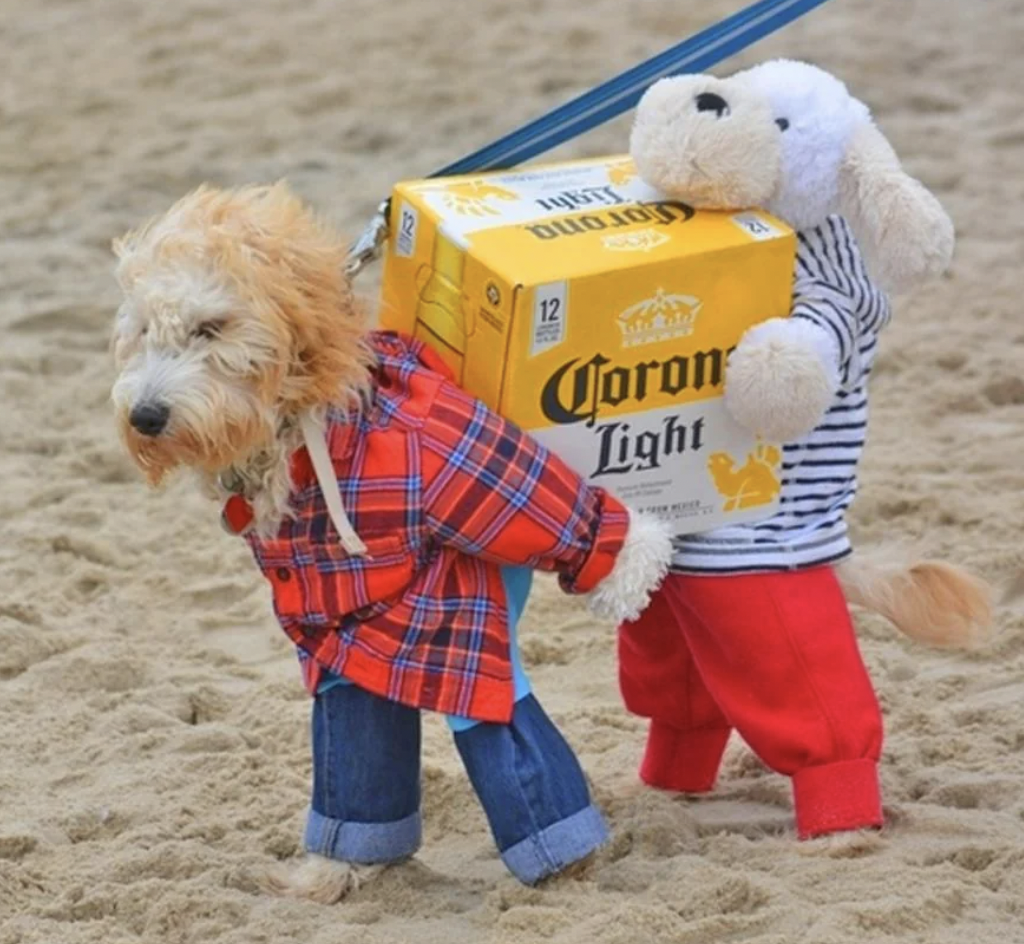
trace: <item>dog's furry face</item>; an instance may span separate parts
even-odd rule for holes
[[[364,340],[366,323],[355,303],[344,269],[346,246],[281,185],[229,191],[201,188],[143,227],[115,242],[118,280],[124,294],[114,330],[114,355],[119,375],[112,391],[120,430],[130,454],[155,485],[175,466],[188,466],[212,475],[273,443],[283,417],[328,404],[349,405],[365,386],[369,356]]]

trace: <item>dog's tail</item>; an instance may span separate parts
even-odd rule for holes
[[[842,563],[837,569],[839,580],[849,603],[877,613],[890,621],[904,634],[915,641],[936,647],[970,649],[982,645],[992,636],[994,592],[987,582],[959,568],[944,562],[922,561],[907,567],[889,567],[859,558],[855,555]]]

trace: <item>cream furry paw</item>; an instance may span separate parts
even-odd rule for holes
[[[801,438],[818,426],[840,386],[838,345],[822,328],[802,319],[776,318],[755,326],[746,333],[730,357],[726,372],[724,398],[727,409],[741,426],[770,442],[786,442]]]
[[[367,865],[345,862],[311,854],[296,865],[275,867],[263,876],[259,886],[267,893],[281,897],[299,898],[322,904],[334,904],[375,878],[385,869],[386,865]]]
[[[611,572],[588,596],[588,605],[596,616],[618,622],[636,620],[646,607],[652,594],[667,574],[672,555],[672,527],[657,517],[629,509],[629,527],[625,541]]]

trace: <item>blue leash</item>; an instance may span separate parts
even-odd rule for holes
[[[636,105],[648,87],[661,78],[678,74],[700,72],[739,52],[828,0],[759,0],[746,8],[585,93],[519,129],[430,175],[436,177],[505,169],[519,165],[616,117]],[[378,255],[386,237],[390,200],[385,200],[367,229],[353,247],[350,257],[349,272],[354,275]]]

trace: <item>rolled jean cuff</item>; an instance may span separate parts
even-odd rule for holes
[[[513,875],[525,884],[532,885],[547,877],[557,873],[585,857],[605,843],[609,837],[608,829],[601,814],[594,805],[589,805],[578,812],[545,828],[501,852],[502,861]]]
[[[836,832],[883,826],[883,818],[877,763],[869,758],[835,763],[799,770],[792,777],[798,838],[805,839]]]
[[[422,838],[422,819],[419,811],[399,820],[379,823],[348,822],[331,818],[311,809],[308,813],[303,844],[308,852],[341,861],[365,864],[388,863],[410,858],[419,848]]]

